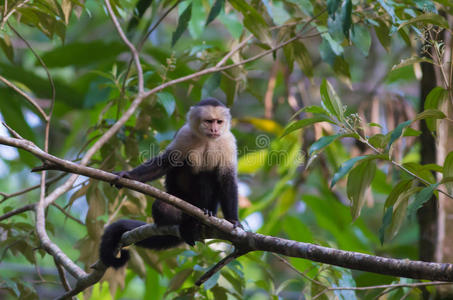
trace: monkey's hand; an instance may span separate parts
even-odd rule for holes
[[[120,178],[135,179],[131,177],[128,171],[120,171],[118,172],[111,172],[117,176],[110,184],[115,186],[116,188],[121,189],[123,186],[117,182]]]
[[[238,227],[244,230],[244,228],[240,222],[239,220],[227,219],[226,220],[233,224],[234,228],[237,228]]]

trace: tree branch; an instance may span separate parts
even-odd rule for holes
[[[293,241],[281,238],[246,232],[239,228],[235,228],[232,224],[225,220],[205,215],[202,210],[180,199],[151,186],[143,183],[123,178],[118,179],[115,174],[76,164],[53,156],[41,150],[29,142],[8,137],[0,137],[0,143],[24,149],[39,157],[52,163],[52,168],[74,173],[109,182],[116,181],[123,186],[156,198],[164,202],[174,206],[220,232],[217,236],[228,240],[241,249],[247,249],[251,251],[267,251],[293,257],[305,258],[314,261],[352,269],[407,278],[446,281],[453,281],[453,265],[445,263],[434,263],[418,261],[413,261],[406,259],[395,259],[348,251],[339,250],[307,243]]]
[[[30,210],[34,210],[35,209],[35,205],[33,204],[29,204],[13,210],[0,216],[0,221],[6,220],[7,219],[13,216]]]
[[[143,94],[144,90],[144,86],[143,73],[138,52],[134,45],[129,41],[124,32],[121,28],[121,26],[119,23],[111,6],[110,0],[105,0],[104,2],[111,18],[114,25],[120,37],[130,50],[134,60],[135,65],[137,69],[138,83],[138,91],[139,95]]]

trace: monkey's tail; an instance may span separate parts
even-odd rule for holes
[[[121,250],[119,258],[115,257],[114,252],[121,240],[122,234],[133,229],[146,224],[145,222],[134,220],[119,220],[107,226],[101,239],[100,252],[100,260],[108,267],[113,267],[117,269],[125,265],[130,257],[129,251],[125,250]],[[152,237],[136,243],[136,245],[141,247],[158,250],[172,248],[182,243],[181,239],[175,236],[152,236]]]

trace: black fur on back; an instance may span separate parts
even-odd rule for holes
[[[214,98],[207,98],[200,101],[200,102],[195,105],[196,106],[212,106],[216,107],[219,106],[225,107],[225,105],[221,102],[218,100]]]
[[[101,240],[100,251],[100,260],[108,267],[113,267],[117,269],[125,265],[130,258],[129,251],[125,250],[121,250],[120,257],[118,258],[114,256],[114,252],[121,240],[122,234],[133,229],[146,224],[145,222],[134,220],[118,220],[108,226],[105,230]],[[137,246],[157,250],[170,248],[176,246],[182,242],[178,237],[172,236],[154,236],[136,243]]]

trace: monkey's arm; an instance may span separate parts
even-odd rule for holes
[[[221,176],[221,180],[220,203],[224,218],[230,222],[236,227],[238,226],[242,228],[238,216],[238,192],[237,181],[234,170],[226,173]]]
[[[143,182],[151,181],[163,176],[170,170],[171,166],[169,156],[167,150],[166,152],[149,160],[141,165],[129,171],[125,171],[115,172],[118,176]]]

